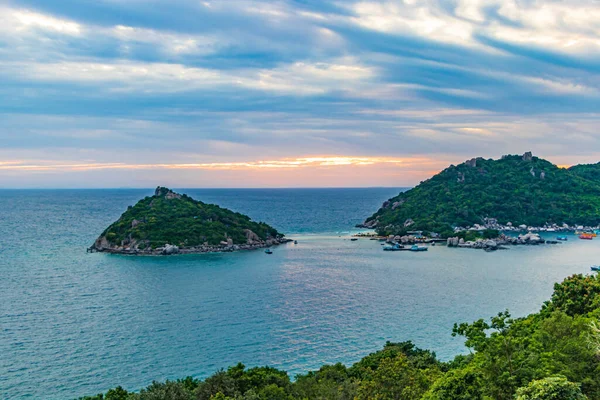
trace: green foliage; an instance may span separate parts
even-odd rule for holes
[[[139,249],[160,247],[168,243],[182,247],[191,247],[205,244],[216,245],[231,238],[234,244],[245,244],[247,240],[245,230],[252,230],[261,240],[265,240],[282,236],[276,229],[262,222],[254,222],[247,216],[213,205],[194,200],[186,195],[178,195],[165,188],[158,188],[156,195],[142,199],[135,205],[124,212],[118,220],[107,228],[102,234],[111,245],[116,246],[124,245],[135,246]]]
[[[541,226],[547,223],[596,225],[600,224],[600,165],[574,167],[566,170],[537,157],[527,161],[520,156],[506,156],[499,160],[477,158],[475,168],[465,163],[457,166],[453,165],[415,187],[391,199],[367,221],[378,219],[377,230],[380,234],[402,234],[409,230],[435,231],[447,236],[452,234],[451,228],[455,226],[468,226],[482,222],[485,217],[498,218],[497,222]],[[404,222],[411,218],[415,223],[405,229]],[[540,178],[544,171],[544,179]]]
[[[417,368],[404,354],[400,354],[393,358],[385,358],[381,359],[376,368],[370,375],[370,379],[363,380],[359,385],[357,392],[357,399],[361,400],[380,399],[397,399],[416,400],[420,399],[430,386],[442,373],[436,368],[427,368],[423,369]]]
[[[357,385],[357,380],[352,378],[344,365],[339,363],[334,365],[326,365],[322,367],[316,372],[312,371],[304,375],[298,375],[293,385],[293,397],[299,399],[319,399],[342,400],[351,400],[356,397]]]
[[[551,310],[558,309],[563,311],[570,316],[581,315],[600,308],[600,276],[596,274],[589,276],[578,274],[566,279],[563,283],[554,285],[554,291],[551,302],[546,305]]]
[[[528,386],[518,389],[516,400],[584,400],[588,398],[581,393],[579,385],[569,381],[563,377],[550,377],[530,382]]]
[[[598,278],[575,275],[556,285],[552,298],[539,313],[515,319],[506,310],[486,321],[482,319],[469,323],[455,324],[452,335],[464,337],[471,354],[458,356],[452,361],[444,363],[439,361],[433,352],[416,348],[412,342],[386,343],[382,350],[368,355],[349,368],[341,364],[326,365],[315,371],[299,375],[293,383],[285,372],[269,367],[246,368],[242,363],[220,371],[201,381],[189,377],[182,380],[154,383],[137,393],[130,393],[119,387],[105,394],[84,399],[92,400],[300,400],[422,399],[427,400],[532,400],[562,399],[569,400],[600,399],[600,360],[599,356],[600,330],[597,325],[600,313]]]
[[[468,230],[470,231],[461,231],[456,233],[450,232],[449,236],[453,236],[464,239],[466,241],[475,241],[478,239],[497,239],[500,235],[500,231],[493,229],[486,229],[482,231]]]
[[[423,398],[425,400],[478,400],[483,399],[483,391],[482,389],[481,374],[469,368],[463,369],[451,370],[435,382]]]

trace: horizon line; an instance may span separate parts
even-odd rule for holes
[[[192,187],[160,186],[161,187],[166,187],[175,190],[184,190],[188,189],[197,190],[248,190],[265,189],[274,190],[307,189],[398,189],[415,187],[415,185],[411,186],[321,186],[301,186],[279,187]],[[155,190],[157,187],[2,187],[0,191],[5,190]]]

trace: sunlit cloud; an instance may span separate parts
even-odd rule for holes
[[[193,170],[250,170],[273,169],[332,167],[357,166],[367,166],[379,164],[393,164],[399,166],[404,166],[430,165],[434,160],[424,157],[402,158],[366,157],[322,156],[324,157],[308,157],[292,159],[272,160],[265,160],[242,162],[183,163],[130,164],[126,163],[62,163],[54,161],[34,162],[27,160],[0,161],[0,170],[9,171],[38,172],[53,171],[51,172],[61,171],[116,170],[186,169]]]
[[[13,27],[16,31],[36,28],[71,35],[79,35],[82,29],[80,25],[75,22],[57,18],[50,16],[25,10],[20,10],[18,11],[5,8],[0,8],[0,13],[4,13],[4,17],[0,19],[0,21],[4,20],[7,24],[11,22]]]

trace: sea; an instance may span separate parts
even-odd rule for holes
[[[538,246],[520,246],[497,252],[431,246],[427,252],[384,252],[379,242],[366,239],[350,240],[355,225],[377,210],[384,201],[400,192],[403,188],[362,188],[358,189],[177,189],[199,200],[220,205],[268,223],[298,242],[275,247],[272,256],[259,251],[162,257],[127,256],[85,253],[96,237],[128,207],[154,191],[150,189],[78,190],[0,190],[0,399],[70,399],[98,393],[119,385],[129,390],[139,390],[152,382],[191,376],[202,378],[242,361],[247,367],[267,365],[288,371],[291,377],[333,363],[351,364],[382,347],[386,341],[413,341],[417,346],[433,350],[443,361],[468,352],[461,338],[451,337],[452,324],[490,317],[507,308],[515,318],[538,311],[551,294],[555,283],[574,273],[590,273],[590,265],[600,262],[600,238],[586,242],[571,235],[566,243]]]

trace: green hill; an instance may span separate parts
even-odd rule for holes
[[[597,226],[600,222],[600,165],[582,165],[565,169],[527,153],[522,156],[514,155],[505,156],[498,160],[478,158],[469,160],[459,165],[453,165],[415,187],[385,202],[379,210],[365,221],[364,226],[374,228],[381,234],[400,234],[410,230],[434,231],[448,236],[456,225],[464,227],[484,223],[484,218],[495,218],[501,225],[510,222],[514,225],[542,226],[547,223]]]
[[[569,168],[569,171],[577,175],[592,181],[600,182],[600,162],[595,164],[586,164],[576,165]]]
[[[262,247],[282,241],[283,235],[267,224],[254,222],[247,216],[218,206],[197,201],[184,194],[179,194],[163,187],[157,187],[154,196],[144,198],[124,212],[119,219],[108,227],[93,244],[90,250],[126,253],[146,252],[151,253],[168,244],[176,246],[183,251],[196,252],[216,251],[220,248],[231,249],[235,247],[244,248]]]

